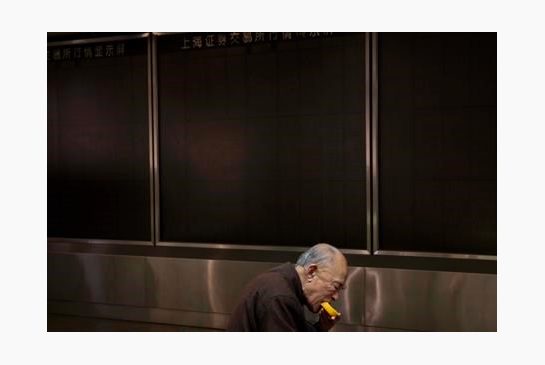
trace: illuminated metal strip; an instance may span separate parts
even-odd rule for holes
[[[106,37],[102,37],[86,39],[81,39],[66,41],[52,42],[48,42],[47,46],[61,46],[72,45],[85,44],[96,43],[111,42],[128,40],[139,39],[148,37],[150,33],[142,33],[135,35],[127,35]]]
[[[156,229],[154,216],[156,195],[155,194],[155,178],[154,173],[155,169],[154,160],[154,151],[155,141],[154,137],[155,133],[154,122],[154,112],[155,108],[154,99],[154,88],[155,84],[153,76],[153,46],[152,48],[153,37],[149,36],[147,44],[148,49],[147,58],[148,66],[147,70],[148,74],[148,137],[149,149],[149,170],[150,192],[150,209],[151,239],[152,243],[155,242],[155,233]]]
[[[407,251],[398,251],[380,250],[374,251],[374,255],[391,256],[397,256],[420,257],[447,258],[460,259],[466,259],[485,260],[496,261],[498,257],[491,255],[462,254],[447,253],[429,252]]]
[[[379,186],[378,175],[378,161],[377,157],[378,153],[378,81],[378,49],[377,45],[378,37],[377,33],[372,33],[371,38],[371,90],[372,94],[371,107],[371,132],[372,176],[372,242],[373,252],[378,251],[378,216],[379,212],[378,193]]]
[[[265,246],[261,245],[231,244],[209,243],[180,242],[157,242],[157,246],[174,247],[208,248],[216,249],[237,250],[248,250],[252,251],[256,250],[261,251],[294,252],[305,252],[310,246],[307,247],[303,246]],[[367,250],[349,249],[340,249],[340,251],[346,254],[351,254],[368,255],[371,253]]]
[[[366,171],[366,189],[365,193],[366,201],[366,227],[367,229],[366,242],[365,246],[367,251],[371,251],[372,239],[372,225],[371,221],[372,209],[371,203],[372,199],[372,192],[371,188],[372,184],[371,179],[371,108],[370,100],[371,80],[371,74],[370,69],[371,65],[370,56],[370,34],[368,31],[365,35],[365,63],[364,67],[365,83],[365,98],[364,102],[365,114],[365,152],[364,150],[366,165],[365,167]]]
[[[100,239],[73,238],[48,237],[48,243],[75,243],[98,244],[107,244],[130,245],[153,246],[153,242],[149,241],[122,240]]]
[[[157,36],[172,35],[179,34],[190,33],[188,32],[153,32],[153,35]]]
[[[153,140],[152,163],[154,186],[154,205],[153,216],[155,231],[153,240],[154,244],[158,243],[160,239],[160,187],[158,151],[159,139],[158,135],[159,127],[158,125],[159,121],[159,116],[158,112],[159,108],[158,91],[158,86],[157,51],[157,38],[152,34],[151,39],[152,52],[151,53],[152,87],[153,122]]]

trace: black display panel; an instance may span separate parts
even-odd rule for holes
[[[272,33],[229,33],[225,34],[188,34],[161,36],[158,41],[160,212],[160,240],[167,242],[219,243],[286,246],[306,246],[318,242],[328,242],[342,248],[366,249],[365,118],[365,38],[362,34]]]
[[[497,103],[496,98],[497,78],[496,33],[385,33],[379,35],[379,107],[378,122],[379,144],[378,152],[379,172],[379,249],[384,250],[497,255],[497,197],[496,159],[497,137]]]
[[[47,113],[48,139],[48,237],[151,241],[148,115],[147,46],[147,39],[134,39],[122,41],[48,46],[48,109]]]

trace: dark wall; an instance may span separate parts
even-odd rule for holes
[[[114,43],[102,43],[49,48],[48,78],[48,237],[151,241],[148,121],[147,40],[141,39]]]
[[[183,36],[159,37],[158,52],[159,121],[160,128],[161,239],[165,241],[190,242],[214,242],[298,246],[306,246],[310,242],[333,242],[342,248],[363,248],[365,244],[365,182],[364,75],[365,39],[362,33],[306,40],[281,41],[227,48],[182,50]]]
[[[157,37],[158,140],[160,224],[160,241],[301,246],[324,240],[343,248],[367,249],[367,224],[366,137],[365,121],[366,51],[364,34],[338,34],[312,39],[295,39],[207,49],[182,49],[183,34]],[[478,33],[383,33],[378,36],[378,95],[379,249],[384,250],[496,254],[496,34]],[[48,47],[48,237],[151,241],[151,233],[147,61],[147,39]],[[92,48],[90,57],[75,57],[75,48]],[[113,46],[116,54],[104,55],[107,45]],[[98,58],[96,46],[103,46]],[[125,45],[118,55],[120,42]]]
[[[497,84],[496,33],[384,33],[379,36],[379,146],[380,248],[387,250],[449,252],[496,255],[496,190],[496,149],[497,115],[496,90]]]

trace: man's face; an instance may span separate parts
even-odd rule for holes
[[[307,298],[309,309],[313,312],[317,313],[320,309],[320,304],[325,301],[330,302],[338,299],[340,293],[344,288],[344,283],[346,279],[347,271],[346,261],[342,257],[338,257],[331,265],[319,266],[310,266],[307,275],[309,279],[307,284],[304,290]]]

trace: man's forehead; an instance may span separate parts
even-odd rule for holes
[[[337,253],[339,254],[335,256],[335,261],[334,259],[335,267],[336,265],[339,269],[346,270],[347,268],[347,261],[345,257],[341,253]]]
[[[343,256],[337,256],[328,269],[333,276],[336,281],[342,282],[346,279],[347,273],[348,270],[346,261]]]
[[[347,271],[348,271],[346,267],[342,268],[344,269],[340,269],[336,272],[335,279],[340,282],[344,282],[346,279],[347,275]]]

